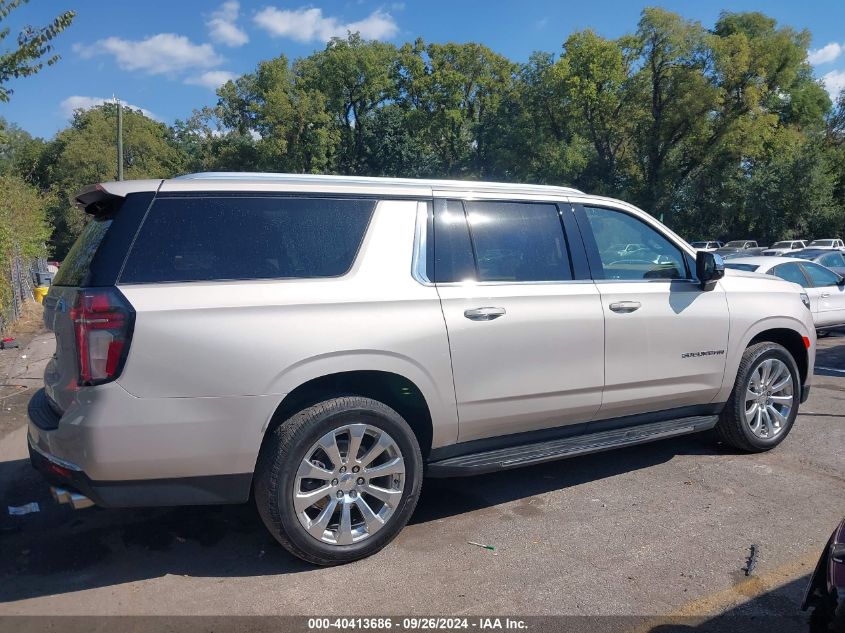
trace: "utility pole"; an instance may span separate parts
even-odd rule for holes
[[[123,174],[123,121],[122,106],[120,100],[115,97],[114,99],[117,107],[117,178],[120,182],[124,179]]]

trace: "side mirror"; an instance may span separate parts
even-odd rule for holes
[[[701,284],[702,289],[707,289],[708,285],[724,277],[725,271],[725,266],[722,257],[716,253],[703,251],[698,251],[696,255],[696,274]]]

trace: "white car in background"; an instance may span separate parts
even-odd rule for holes
[[[841,327],[845,327],[845,278],[833,271],[817,263],[797,258],[765,256],[736,258],[725,263],[725,268],[772,275],[798,284],[804,288],[809,302],[817,332],[822,333]]]
[[[807,246],[807,248],[830,249],[845,249],[845,243],[840,239],[818,239],[810,242]]]
[[[762,252],[763,255],[768,256],[780,256],[788,254],[788,253],[807,248],[807,243],[803,240],[787,240],[777,242],[770,247]]]

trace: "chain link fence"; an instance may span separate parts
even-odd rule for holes
[[[44,276],[49,274],[46,259],[37,259],[27,260],[19,255],[14,255],[3,272],[3,283],[7,285],[10,290],[10,295],[0,308],[0,332],[4,331],[22,315],[23,307],[25,302],[34,300],[34,288]]]

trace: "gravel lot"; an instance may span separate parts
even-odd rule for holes
[[[796,615],[804,586],[827,536],[845,511],[845,337],[836,335],[819,341],[816,384],[788,441],[770,454],[738,455],[714,444],[708,436],[694,436],[476,478],[427,481],[413,521],[392,545],[375,557],[339,568],[315,569],[287,555],[267,534],[251,506],[137,510],[72,510],[52,502],[47,488],[27,463],[23,414],[30,392],[7,396],[0,412],[0,477],[0,614],[307,614],[366,615],[384,614],[639,615],[647,616]],[[9,516],[5,506],[38,501],[42,511],[22,517]],[[760,548],[755,573],[747,578],[743,571],[751,543]],[[467,540],[495,545],[495,552],[468,545]],[[30,345],[50,345],[37,336]]]

